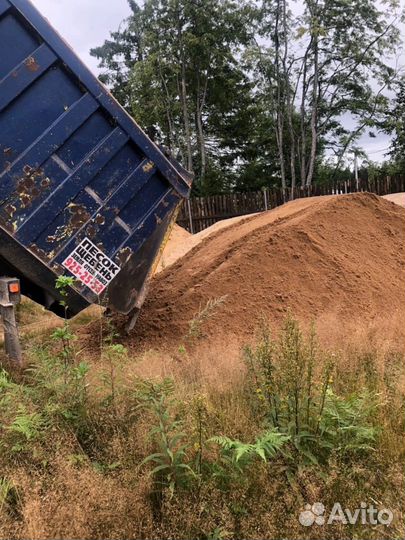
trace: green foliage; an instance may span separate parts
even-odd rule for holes
[[[366,391],[348,396],[336,396],[332,390],[333,381],[334,357],[319,349],[314,328],[312,327],[308,337],[304,337],[297,322],[289,315],[286,320],[282,331],[277,341],[272,339],[267,324],[263,323],[261,329],[261,337],[255,349],[246,346],[244,356],[248,371],[251,404],[255,413],[261,415],[263,421],[289,437],[289,450],[284,453],[290,466],[294,471],[297,466],[320,465],[327,463],[332,454],[344,454],[351,452],[370,450],[375,436],[375,429],[372,425],[372,413],[378,404]],[[319,364],[323,366],[321,370],[316,369]]]
[[[382,129],[396,134],[392,157],[396,165],[401,159],[401,92],[398,93],[397,107],[390,107],[389,96],[400,78],[392,63],[399,41],[400,5],[396,2],[386,2],[383,10],[376,0],[305,0],[298,12],[288,0],[268,0],[259,3],[228,0],[208,0],[167,2],[162,0],[147,0],[141,4],[130,1],[131,14],[102,45],[91,50],[102,70],[101,79],[154,140],[162,145],[196,175],[194,195],[207,195],[235,190],[246,191],[292,183],[303,184],[351,175],[345,162],[348,152],[352,152],[362,135]]]
[[[23,406],[19,406],[17,414],[11,424],[5,427],[11,434],[11,438],[12,442],[11,447],[11,452],[18,452],[26,450],[29,443],[39,439],[46,427],[45,419],[42,414],[37,412],[29,413]]]
[[[68,307],[67,300],[68,293],[67,291],[68,287],[72,287],[74,284],[74,278],[67,276],[60,276],[56,279],[55,288],[60,292],[62,299],[59,303],[64,308],[65,316],[63,327],[55,329],[51,336],[54,341],[61,343],[62,347],[60,353],[60,355],[65,364],[73,360],[74,354],[73,342],[76,338],[74,334],[71,331],[67,318]]]
[[[54,423],[69,423],[78,434],[85,430],[87,425],[87,393],[88,386],[87,377],[89,370],[88,364],[83,361],[77,364],[67,364],[56,357],[47,349],[41,348],[36,351],[36,362],[28,371],[31,383],[35,390],[32,394],[32,400],[42,408],[49,419]]]
[[[257,458],[259,458],[266,462],[270,459],[274,458],[281,448],[290,438],[290,437],[278,432],[277,430],[269,430],[256,439],[253,444],[243,443],[238,440],[233,440],[224,436],[219,436],[213,437],[209,440],[221,446],[222,456],[234,467],[241,472]]]
[[[335,395],[331,389],[328,389],[326,397],[324,410],[319,425],[319,436],[320,444],[333,449],[340,454],[347,454],[351,452],[366,451],[373,450],[377,431],[370,421],[377,407],[376,399],[372,397],[367,391],[363,391],[359,394],[350,395],[344,398]]]
[[[42,433],[47,427],[44,416],[36,410],[34,405],[31,400],[31,394],[30,390],[22,385],[12,382],[5,370],[0,370],[0,428],[2,435],[0,442],[0,446],[5,452],[13,454],[20,452],[28,452],[35,447],[35,442],[41,438]]]
[[[108,395],[104,398],[103,403],[105,405],[112,405],[114,413],[117,413],[116,404],[117,393],[119,393],[123,386],[122,381],[122,373],[127,357],[127,349],[120,344],[110,343],[103,348],[102,357],[106,359],[108,367],[108,370],[102,372],[100,378],[104,386],[108,391]]]
[[[151,439],[154,446],[158,451],[151,454],[144,459],[141,465],[149,463],[155,464],[151,474],[159,491],[163,488],[168,488],[170,495],[174,494],[175,489],[186,487],[191,479],[195,475],[187,461],[187,451],[190,445],[186,442],[186,435],[182,430],[183,422],[174,418],[171,411],[173,404],[172,396],[174,388],[171,379],[165,379],[161,384],[148,381],[140,381],[137,390],[137,395],[140,402],[138,408],[149,411],[155,422],[149,433]]]

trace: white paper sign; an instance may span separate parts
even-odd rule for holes
[[[120,267],[116,264],[108,257],[94,244],[86,237],[65,260],[62,264],[66,268],[77,278],[99,296],[120,271]]]

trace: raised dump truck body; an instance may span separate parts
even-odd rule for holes
[[[181,201],[189,195],[192,178],[181,166],[169,158],[149,139],[28,0],[0,0],[0,274],[18,277],[21,281],[22,292],[56,313],[61,313],[60,295],[55,286],[56,278],[61,275],[75,276],[75,285],[68,288],[69,315],[74,315],[90,304],[99,302],[125,315],[142,305],[147,284],[162,245]]]

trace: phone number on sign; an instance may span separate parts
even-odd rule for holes
[[[104,290],[105,286],[90,273],[83,268],[80,264],[71,257],[69,257],[63,264],[70,272],[78,278],[94,292],[97,294],[101,294]]]

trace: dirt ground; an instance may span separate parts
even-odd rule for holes
[[[331,316],[342,323],[358,318],[371,321],[404,310],[405,286],[405,246],[403,240],[405,232],[405,209],[373,194],[351,194],[297,200],[267,212],[239,220],[210,234],[205,231],[205,237],[183,257],[156,276],[136,328],[126,341],[129,347],[154,347],[180,343],[189,332],[190,321],[204,318],[204,333],[215,341],[223,339],[242,343],[252,335],[262,314],[277,325],[289,310],[305,322]],[[204,311],[209,301],[220,302],[205,318]],[[191,239],[182,233],[183,249],[189,249]]]

